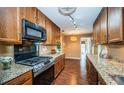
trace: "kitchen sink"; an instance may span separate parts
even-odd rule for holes
[[[120,85],[124,85],[124,76],[112,75],[114,76],[110,75],[115,82]]]

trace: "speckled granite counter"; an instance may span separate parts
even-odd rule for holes
[[[42,54],[39,56],[48,56],[53,57],[53,61],[54,60],[58,57],[62,55],[64,55],[64,53],[56,54],[58,53],[54,54],[49,54],[51,53],[47,54]]]
[[[106,59],[101,58],[95,55],[88,54],[87,56],[93,65],[101,76],[106,83],[106,84],[111,85],[117,85],[117,84],[112,78],[110,75],[115,75],[124,76],[124,63],[121,63],[114,60]]]
[[[16,64],[13,62],[10,69],[4,70],[2,70],[2,66],[0,63],[0,85],[5,83],[10,80],[16,78],[18,76],[19,76],[24,73],[28,71],[32,70],[32,67],[22,65],[18,64]]]

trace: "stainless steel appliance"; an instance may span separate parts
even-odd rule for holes
[[[23,33],[23,39],[28,39],[35,40],[38,41],[36,40],[45,41],[46,39],[46,29],[42,27],[37,24],[31,22],[27,20],[23,19],[22,21]]]
[[[15,45],[14,48],[14,55],[16,63],[19,64],[30,66],[33,68],[33,78],[34,76],[33,84],[39,85],[43,85],[50,84],[53,82],[54,78],[54,65],[53,58],[51,57],[42,57],[37,55],[37,51],[36,47],[35,42],[33,42],[29,40],[24,40],[22,44],[23,45]]]

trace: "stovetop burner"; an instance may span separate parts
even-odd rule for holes
[[[18,63],[25,65],[32,66],[36,65],[41,63],[45,65],[51,61],[49,60],[53,58],[51,57],[35,57],[25,60],[17,62]]]

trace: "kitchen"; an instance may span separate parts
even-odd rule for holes
[[[123,52],[124,48],[123,47],[124,37],[123,33],[124,33],[123,25],[124,9],[123,7],[55,7],[53,8],[47,7],[0,7],[0,68],[0,84],[3,85],[124,85],[124,76],[123,71],[124,73]],[[83,25],[79,25],[80,22],[86,23]],[[85,44],[85,48],[82,47],[81,44]],[[77,32],[80,27],[82,31]],[[81,52],[81,49],[83,49],[84,53]],[[71,25],[71,29],[67,27]],[[88,13],[85,11],[91,11]],[[86,33],[82,32],[86,30]],[[86,27],[88,29],[83,29]],[[56,14],[57,18],[54,14]]]

